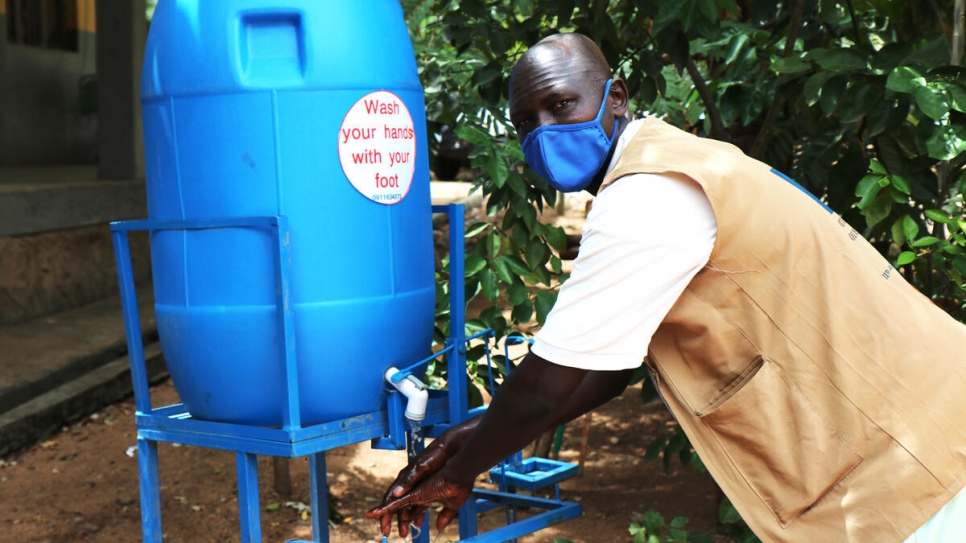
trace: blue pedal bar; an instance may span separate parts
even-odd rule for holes
[[[579,504],[529,496],[477,489],[473,493],[471,501],[477,505],[480,511],[501,507],[528,507],[536,509],[547,509],[544,512],[482,534],[467,538],[461,538],[461,541],[476,543],[501,543],[536,532],[547,527],[579,516],[582,511]]]

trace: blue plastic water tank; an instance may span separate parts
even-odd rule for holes
[[[142,77],[142,95],[149,217],[154,220],[285,215],[290,222],[296,340],[302,422],[315,423],[377,411],[383,404],[382,374],[387,367],[411,364],[428,355],[433,327],[435,290],[424,98],[399,0],[161,0],[151,23]],[[256,425],[280,425],[285,386],[276,323],[272,232],[261,227],[154,232],[151,241],[158,330],[172,381],[190,413],[196,418]]]

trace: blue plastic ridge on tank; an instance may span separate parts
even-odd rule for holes
[[[151,24],[142,76],[142,91],[149,216],[153,220],[287,215],[292,234],[293,294],[302,422],[320,422],[376,411],[383,406],[382,372],[390,366],[405,366],[429,354],[435,309],[431,211],[424,100],[403,15],[398,0],[285,1],[257,0],[161,0]],[[177,390],[192,416],[203,419],[259,425],[280,425],[284,386],[276,334],[271,232],[256,227],[211,230],[154,232],[151,238],[157,322],[166,361]],[[338,154],[338,131],[348,111],[360,98],[381,89],[399,96],[414,120],[416,155],[412,184],[406,197],[392,206],[374,202],[354,188],[343,171]]]

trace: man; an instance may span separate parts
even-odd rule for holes
[[[791,181],[725,143],[697,138],[652,118],[627,122],[628,96],[623,80],[612,78],[600,50],[585,36],[567,34],[548,37],[525,53],[510,76],[510,113],[529,165],[559,191],[587,190],[597,195],[585,226],[574,270],[530,353],[499,390],[484,417],[448,431],[399,474],[382,504],[366,516],[381,519],[384,534],[391,530],[391,513],[399,513],[400,533],[432,503],[443,503],[436,528],[446,527],[469,496],[474,478],[548,429],[577,416],[619,394],[645,355],[656,386],[713,476],[754,531],[766,542],[895,542],[954,541],[961,538],[966,511],[966,493],[954,499],[966,483],[966,329],[914,290],[858,233]]]

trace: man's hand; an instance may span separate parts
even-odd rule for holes
[[[417,525],[421,524],[422,513],[431,505],[437,503],[442,504],[443,508],[438,515],[436,525],[437,531],[442,531],[456,516],[459,510],[472,493],[472,483],[464,485],[448,481],[438,471],[409,492],[400,497],[391,498],[389,502],[383,504],[367,513],[366,518],[381,518],[383,535],[387,535],[391,529],[391,514],[400,513],[399,529],[401,537],[407,537],[403,535],[404,527],[402,511],[419,512],[419,519]],[[405,526],[405,532],[408,533],[408,516]]]
[[[459,449],[479,423],[479,417],[466,421],[448,430],[430,444],[424,451],[401,470],[386,492],[380,505],[365,515],[369,519],[379,518],[383,535],[389,536],[392,521],[391,513],[375,513],[404,495],[420,482],[438,472]],[[414,522],[417,526],[421,526],[427,505],[415,505],[410,507],[400,507],[396,510],[399,535],[403,538],[408,537],[410,522]]]

